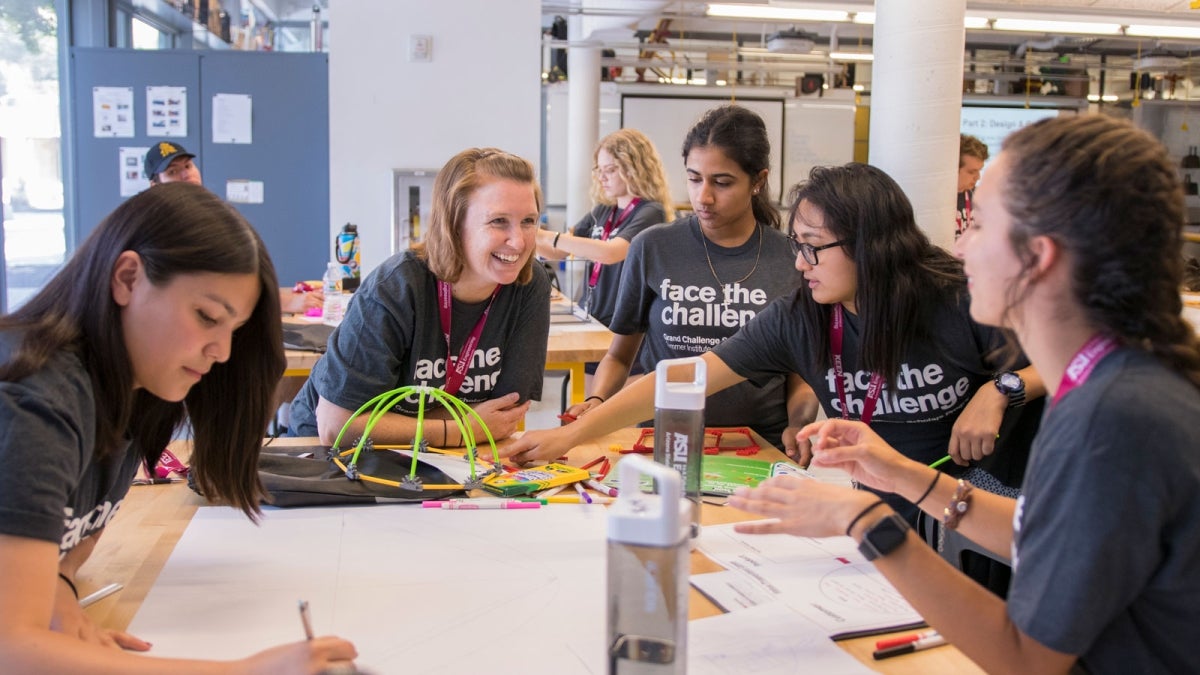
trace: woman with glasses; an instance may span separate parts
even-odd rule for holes
[[[789,296],[771,304],[732,337],[705,354],[710,395],[748,380],[759,383],[785,374],[804,378],[814,390],[828,416],[860,419],[912,459],[928,465],[949,453],[961,463],[992,453],[1005,411],[1024,402],[1003,394],[992,379],[1001,364],[989,357],[1004,341],[999,331],[977,325],[969,316],[966,280],[957,261],[932,243],[917,227],[910,203],[897,184],[881,170],[861,163],[838,167],[819,167],[791,191],[789,218],[794,265],[803,278]],[[519,461],[556,457],[583,440],[647,419],[652,413],[655,379],[649,376],[555,435],[528,434],[506,450]],[[1035,371],[1027,367],[1015,373],[1024,381],[1023,397],[1035,398],[1044,393]],[[810,450],[807,435],[798,435],[796,459],[807,465]],[[914,520],[917,509],[900,497],[890,496],[895,508]]]
[[[327,351],[292,404],[290,433],[296,436],[317,436],[328,446],[359,407],[377,395],[402,386],[431,386],[456,396],[474,409],[497,439],[513,434],[529,407],[529,400],[540,398],[549,326],[550,282],[542,266],[532,264],[542,196],[529,161],[494,148],[471,148],[454,155],[435,177],[432,211],[426,241],[418,248],[393,255],[366,278],[350,304],[344,320],[329,338]],[[438,447],[461,447],[464,439],[445,409],[434,403],[421,419],[417,397],[406,397],[372,429],[375,443],[412,443],[420,424],[423,438]],[[368,414],[353,420],[349,439],[362,434]],[[475,437],[484,437],[477,422],[473,422]]]
[[[590,399],[568,411],[581,416],[623,388],[633,367],[652,372],[659,360],[700,355],[731,336],[773,300],[790,292],[800,281],[785,237],[779,228],[779,213],[770,197],[768,181],[770,146],[765,124],[756,112],[733,104],[710,110],[688,131],[682,149],[692,214],[644,232],[632,242],[623,272],[611,327],[616,336],[594,375]],[[743,383],[708,398],[705,415],[708,426],[749,426],[777,447],[816,415],[816,401],[801,378],[780,373],[756,383]],[[792,434],[782,433],[790,424]]]
[[[1013,557],[1014,571],[1007,602],[988,595],[914,540],[889,509],[869,495],[811,481],[775,479],[731,497],[731,506],[779,519],[738,526],[742,532],[784,532],[804,536],[849,535],[862,542],[860,549],[939,633],[989,673],[1195,673],[1200,625],[1200,366],[1200,341],[1181,313],[1182,238],[1187,212],[1176,163],[1158,141],[1126,121],[1091,115],[1043,120],[1010,134],[976,194],[973,223],[955,245],[970,281],[970,314],[982,323],[1011,328],[1048,384],[1051,401],[1034,443],[1020,499],[1013,500],[971,489],[895,452],[873,427],[837,419],[804,429],[817,437],[814,463],[844,469],[859,481],[918,501],[926,512],[998,555]]]
[[[540,229],[537,236],[537,253],[546,259],[559,260],[571,255],[589,261],[583,272],[584,285],[577,302],[584,310],[607,327],[612,321],[622,266],[634,237],[648,227],[671,220],[674,212],[664,170],[657,150],[646,136],[635,129],[621,129],[603,138],[595,150],[591,195],[596,206],[576,224],[570,233]],[[596,364],[589,364],[588,373],[594,372]]]

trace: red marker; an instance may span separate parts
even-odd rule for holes
[[[898,645],[876,650],[873,654],[874,660],[879,660],[945,645],[947,641],[934,631],[935,634],[917,639],[917,640]]]
[[[876,642],[875,647],[878,650],[914,642],[924,638],[936,636],[940,634],[935,630],[930,630],[919,633],[882,639]]]

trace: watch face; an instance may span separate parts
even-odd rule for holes
[[[1007,391],[1015,391],[1021,389],[1023,384],[1020,377],[1010,371],[999,375],[998,381],[1001,387]]]

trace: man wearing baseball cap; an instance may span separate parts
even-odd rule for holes
[[[202,184],[201,172],[192,160],[195,156],[180,145],[164,141],[156,143],[149,149],[145,158],[144,167],[145,173],[152,185],[162,184],[172,182],[190,182],[198,185]]]

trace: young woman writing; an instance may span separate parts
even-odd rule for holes
[[[0,318],[0,471],[0,660],[6,673],[207,673],[260,672],[317,673],[348,662],[357,655],[351,643],[330,636],[279,647],[230,663],[161,660],[125,651],[149,651],[150,645],[134,636],[93,625],[78,605],[74,577],[124,498],[140,464],[155,465],[177,426],[188,420],[194,436],[191,464],[199,489],[211,499],[229,503],[255,518],[264,492],[255,471],[273,391],[284,369],[276,275],[261,239],[236,211],[200,186],[185,182],[159,186],[131,198],[108,216],[45,287],[16,312]]]

